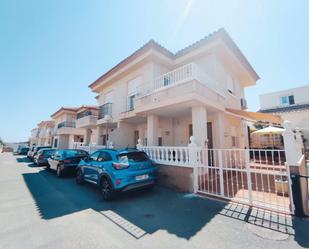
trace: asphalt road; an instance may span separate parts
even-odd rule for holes
[[[0,248],[7,249],[13,248],[20,249],[34,248],[77,249],[87,249],[98,248],[102,249],[135,248],[177,249],[212,248],[296,248],[309,247],[309,221],[269,213],[262,210],[251,210],[242,205],[228,204],[199,197],[189,194],[178,193],[164,188],[158,187],[151,191],[143,191],[122,195],[112,202],[103,202],[97,189],[89,184],[77,186],[73,177],[58,179],[53,171],[47,171],[41,167],[36,167],[30,163],[22,156],[14,156],[10,153],[2,153],[0,157]]]

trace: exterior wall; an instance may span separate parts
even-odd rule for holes
[[[138,77],[141,77],[142,82],[145,83],[150,82],[153,78],[155,73],[159,73],[164,69],[157,65],[155,71],[154,68],[155,63],[149,62],[136,69],[131,70],[125,75],[119,79],[112,81],[101,90],[99,95],[98,102],[98,107],[104,104],[106,94],[112,91],[113,93],[113,98],[112,113],[113,121],[117,122],[119,119],[120,113],[127,111],[127,107],[128,103],[127,104],[128,90],[128,83],[129,81]]]
[[[224,122],[218,126],[216,113],[224,113],[225,108],[242,109],[241,100],[244,96],[244,86],[249,85],[254,85],[255,81],[248,77],[248,72],[238,65],[224,49],[220,50],[218,45],[200,50],[174,60],[162,59],[156,55],[150,56],[129,66],[124,70],[116,73],[94,91],[99,92],[98,107],[106,103],[106,95],[113,91],[112,106],[112,120],[107,121],[118,127],[109,133],[109,140],[113,142],[115,148],[128,147],[135,147],[134,131],[137,131],[143,144],[157,144],[157,138],[162,137],[162,146],[186,146],[189,142],[189,126],[192,122],[192,115],[183,116],[175,115],[171,117],[164,115],[164,111],[167,106],[178,105],[190,102],[191,108],[199,104],[210,111],[205,122],[212,122],[213,134],[213,148],[219,148],[244,147],[248,146],[247,132],[243,126],[243,121],[239,118],[223,115]],[[141,77],[141,88],[154,89],[148,85],[154,84],[154,79],[161,75],[160,87],[162,83],[163,75],[179,68],[187,68],[188,64],[193,67],[194,76],[178,84],[165,85],[155,91],[150,90],[145,96],[141,93],[134,98],[134,111],[128,110],[128,83],[137,77]],[[98,129],[97,140],[101,144],[100,136],[105,133],[104,128],[105,120],[101,119],[98,123]],[[158,110],[163,114],[157,116],[159,120],[150,118],[153,110]],[[134,117],[144,117],[146,121],[132,122],[128,119]],[[179,74],[173,74],[173,79],[190,73],[183,71]],[[147,122],[152,131],[147,131]],[[236,137],[236,141],[231,137]]]
[[[280,98],[280,97],[290,95],[294,95],[295,104],[302,104],[309,103],[309,95],[308,97],[309,90],[309,86],[305,86],[303,87],[295,88],[271,93],[260,95],[260,107],[262,110],[265,109],[269,109],[274,108],[281,107]]]
[[[281,113],[280,114],[283,120],[287,120],[291,122],[292,128],[292,129],[299,128],[304,139],[305,147],[309,147],[309,110],[304,110],[302,111],[297,111],[293,112]]]
[[[179,167],[164,165],[158,165],[159,170],[158,171],[158,184],[162,185],[163,186],[171,188],[180,192],[185,192],[190,193],[194,192],[193,189],[193,168]]]

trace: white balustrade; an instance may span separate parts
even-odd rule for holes
[[[189,148],[187,147],[179,147],[157,146],[139,146],[139,150],[141,150],[145,152],[150,158],[150,159],[159,164],[163,164],[177,166],[181,166],[192,167],[189,162]]]
[[[185,81],[187,81],[193,78],[195,74],[194,72],[195,68],[195,64],[191,63],[189,63],[174,70],[155,78],[153,81],[147,84],[142,85],[140,89],[139,90],[141,96],[145,95],[151,92],[177,84],[179,84]]]

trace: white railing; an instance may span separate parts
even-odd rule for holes
[[[189,148],[187,147],[169,147],[163,146],[165,147],[157,146],[143,146],[139,147],[139,149],[145,152],[150,158],[150,159],[159,164],[165,164],[169,165],[178,166],[192,167],[194,166],[190,164],[189,159]]]
[[[153,92],[170,87],[174,85],[180,84],[194,79],[206,86],[212,91],[221,96],[225,98],[225,85],[215,80],[202,70],[194,63],[189,63],[174,70],[155,78],[149,83],[144,84],[138,89],[138,93],[137,98],[142,97]]]
[[[206,194],[268,209],[285,212],[290,212],[291,202],[291,184],[289,174],[289,170],[285,162],[285,154],[284,150],[262,150],[240,149],[208,149],[196,146],[191,147],[161,146],[138,146],[139,150],[143,151],[156,163],[163,165],[186,167],[193,168],[194,186],[195,192]]]
[[[193,79],[195,75],[195,64],[193,63],[189,63],[174,70],[153,79],[153,81],[147,84],[141,86],[139,90],[139,95],[142,96],[150,93],[154,91],[174,85]]]

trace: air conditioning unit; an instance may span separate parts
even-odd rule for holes
[[[243,110],[247,109],[247,103],[246,99],[242,98],[240,99],[241,105],[242,110]]]

